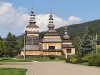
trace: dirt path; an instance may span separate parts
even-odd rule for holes
[[[91,67],[79,65],[69,64],[62,62],[30,62],[26,63],[15,63],[4,65],[0,65],[0,69],[1,67],[14,68],[27,68],[28,69],[27,74],[28,75],[100,75],[100,68],[95,67]]]

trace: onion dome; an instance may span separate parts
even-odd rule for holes
[[[30,18],[29,24],[30,23],[27,27],[30,28],[39,28],[36,24],[34,11],[32,7]]]
[[[53,24],[48,24],[48,28],[51,29],[52,29],[56,26]]]
[[[67,31],[67,26],[65,26],[65,33],[63,38],[66,40],[70,38],[69,37]]]
[[[29,23],[34,23],[35,25],[36,21],[35,20],[35,16],[33,8],[32,8],[31,12],[30,19]]]
[[[48,28],[50,29],[54,29],[55,25],[53,23],[53,17],[51,13],[50,15],[49,18],[50,16],[49,21]]]

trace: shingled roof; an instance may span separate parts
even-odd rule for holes
[[[45,38],[44,37],[43,42],[62,42],[62,40],[58,38],[59,39],[55,38]]]
[[[75,47],[71,44],[63,44],[62,47],[65,48],[73,48]]]
[[[39,48],[39,45],[27,45],[23,48],[21,49],[24,50],[24,49],[27,50],[39,50],[40,46]]]
[[[39,28],[39,26],[35,25],[37,24],[31,23],[25,28],[29,27],[27,28]]]

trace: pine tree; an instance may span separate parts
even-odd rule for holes
[[[73,46],[74,44],[76,51],[76,53],[78,56],[81,48],[81,38],[79,37],[75,37],[73,41]]]
[[[89,31],[87,26],[85,26],[85,32],[82,38],[81,43],[82,41],[81,46],[80,55],[83,56],[86,54],[91,53],[94,51],[95,47],[95,42],[94,37],[89,34]]]
[[[1,36],[0,35],[0,40],[2,40]]]
[[[6,45],[3,39],[0,37],[0,56],[5,56],[6,52],[7,52],[6,49]]]
[[[7,47],[9,54],[8,52],[9,56],[14,56],[14,52],[17,52],[15,51],[16,49],[17,41],[16,40],[16,36],[11,34],[10,32],[9,32],[6,39],[7,43]]]

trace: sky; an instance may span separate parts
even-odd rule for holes
[[[99,9],[100,5],[100,0],[0,0],[0,36],[5,37],[7,36],[8,32],[12,32],[13,34],[17,35],[17,36],[22,34],[22,32],[23,34],[26,27],[29,23],[30,15],[31,8],[33,8],[36,15],[36,22],[37,22],[36,24],[41,28],[38,30],[43,31],[47,30],[47,29],[49,14],[50,13],[52,13],[54,17],[53,16],[54,20],[55,28],[57,28],[67,25],[76,24],[85,22],[94,20],[99,19],[100,19],[100,7]]]

